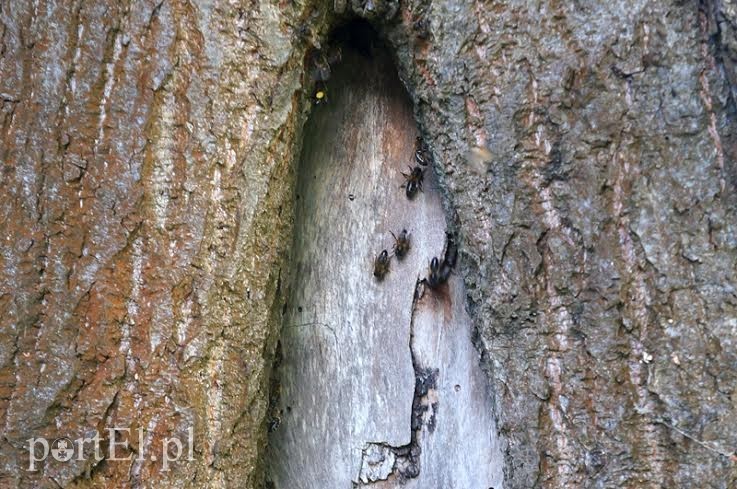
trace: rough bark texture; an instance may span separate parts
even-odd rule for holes
[[[0,156],[2,168],[0,267],[0,485],[10,487],[257,487],[261,479],[271,365],[288,289],[298,155],[311,87],[309,61],[339,16],[368,17],[386,39],[415,108],[415,118],[432,151],[446,209],[461,240],[460,276],[464,277],[473,330],[494,395],[493,411],[505,446],[505,487],[735,487],[737,476],[732,456],[737,446],[737,410],[733,398],[737,380],[735,99],[737,7],[733,1],[520,2],[437,1],[312,3],[216,1],[11,1],[0,2]],[[37,472],[27,472],[27,439],[36,436],[76,438],[111,426],[145,430],[144,444],[131,435],[132,452],[142,461],[45,463]],[[166,473],[151,457],[163,437],[185,434],[194,427],[195,458]],[[468,153],[485,146],[491,153],[488,169]]]
[[[259,454],[264,445],[269,369],[277,332],[275,317],[282,304],[280,278],[291,234],[294,169],[292,165],[305,105],[300,103],[304,53],[310,44],[297,34],[309,13],[306,5],[268,3],[161,1],[40,1],[0,2],[0,60],[2,191],[0,205],[3,227],[0,332],[0,484],[4,487],[142,487],[255,487]],[[48,462],[35,472],[28,472],[28,437],[78,438],[109,427],[131,429],[131,451],[118,450],[119,457],[136,456],[130,462]],[[162,473],[161,439],[185,435],[193,427],[196,459]],[[138,441],[137,428],[146,430],[142,447]]]
[[[516,2],[485,4],[447,2],[428,6],[424,16],[431,40],[397,52],[433,150],[465,240],[462,246],[470,304],[490,377],[494,380],[501,434],[507,440],[506,485],[510,487],[733,487],[737,482],[732,455],[737,447],[733,393],[736,385],[734,343],[737,326],[735,291],[735,105],[723,59],[734,54],[734,36],[713,26],[734,26],[734,5],[657,2],[526,3]],[[489,147],[493,157],[488,174],[475,174],[466,156],[473,145]],[[397,47],[411,42],[400,28],[389,33]],[[413,14],[401,12],[408,23]]]

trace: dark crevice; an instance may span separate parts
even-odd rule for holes
[[[409,345],[415,377],[415,384],[411,415],[411,437],[409,443],[398,447],[394,447],[384,443],[369,443],[363,452],[363,462],[362,467],[366,467],[367,451],[372,447],[378,447],[394,454],[394,461],[390,474],[381,480],[396,479],[400,485],[404,485],[410,479],[417,478],[420,474],[421,466],[420,457],[422,450],[419,440],[421,432],[424,426],[431,433],[435,430],[436,420],[437,402],[433,402],[429,395],[431,391],[436,390],[439,374],[439,368],[427,368],[420,365],[413,345],[414,337],[414,311],[420,296],[419,289],[422,285],[419,281],[413,299],[412,309],[413,313],[410,325],[410,338]],[[364,487],[376,481],[363,471],[359,476],[359,483],[353,487]]]

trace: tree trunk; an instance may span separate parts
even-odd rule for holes
[[[0,266],[0,487],[398,487],[702,487],[727,488],[736,486],[737,412],[732,396],[737,383],[737,228],[735,112],[737,7],[733,1],[564,3],[352,0],[318,2],[12,0],[0,3],[0,156],[2,167]],[[447,283],[435,290],[415,286],[434,255],[442,258],[446,228],[459,243],[460,257]],[[400,187],[419,132],[432,156],[422,191],[410,201]],[[372,277],[373,259],[404,226],[414,245],[404,261],[394,258],[383,282]],[[97,432],[102,440],[99,460],[90,441],[68,462],[40,456],[44,440],[92,438]],[[313,107],[315,82],[327,85],[328,105]],[[324,66],[334,46],[344,46],[343,61]],[[338,28],[356,17],[374,26],[376,37],[358,24]]]

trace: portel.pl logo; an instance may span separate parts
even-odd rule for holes
[[[121,434],[130,434],[130,429],[124,428],[107,428],[107,453],[103,453],[102,445],[103,439],[96,430],[94,436],[78,438],[73,440],[67,437],[58,438],[51,441],[42,437],[28,439],[29,458],[28,471],[37,471],[41,462],[47,460],[49,456],[58,462],[67,462],[71,460],[84,461],[90,456],[99,461],[105,459],[109,461],[127,461],[135,459],[128,449],[128,436],[121,437]],[[159,446],[150,445],[150,450],[140,450],[135,460],[140,461],[148,459],[154,461],[161,460],[161,471],[166,472],[170,470],[170,464],[184,458],[189,461],[193,461],[193,428],[189,426],[187,430],[186,451],[185,444],[179,437],[171,437],[163,438]],[[139,427],[138,434],[139,447],[144,447],[144,429]],[[129,456],[118,456],[127,451]],[[119,438],[126,438],[122,441],[115,441]]]

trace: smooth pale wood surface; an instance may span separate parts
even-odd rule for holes
[[[501,461],[486,383],[470,338],[470,321],[464,309],[465,295],[460,277],[455,275],[442,293],[428,292],[413,309],[415,282],[426,275],[429,259],[443,252],[446,223],[432,168],[426,169],[425,190],[410,201],[404,194],[402,172],[412,165],[416,132],[411,107],[390,61],[380,53],[369,56],[345,50],[343,63],[335,69],[328,87],[329,104],[315,107],[307,125],[299,177],[290,300],[287,305],[281,339],[282,362],[279,369],[281,425],[270,437],[269,474],[277,489],[349,488],[376,477],[376,487],[398,487],[400,479],[393,473],[393,448],[410,444],[415,378],[412,356],[419,367],[439,370],[437,386],[426,397],[433,402],[434,427],[423,426],[418,438],[422,450],[420,476],[407,482],[410,487],[501,488]],[[391,231],[397,234],[405,227],[411,233],[412,249],[404,261],[392,260],[390,272],[382,282],[372,277],[373,261],[382,249],[392,249]],[[378,452],[383,461],[372,460],[372,475],[367,474],[367,457]]]

